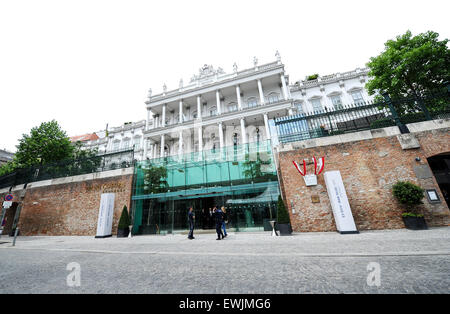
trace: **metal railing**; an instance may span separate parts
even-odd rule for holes
[[[69,159],[54,163],[50,163],[42,165],[37,165],[26,168],[18,169],[12,173],[0,177],[0,188],[2,188],[33,182],[57,178],[79,175],[116,169],[132,167],[134,164],[134,150],[131,149],[114,153],[110,153],[99,155],[93,157],[81,159]]]
[[[337,108],[326,108],[321,111],[302,113],[292,116],[283,117],[275,119],[275,123],[277,131],[279,142],[286,143],[321,137],[341,134],[363,130],[373,129],[392,126],[398,126],[401,132],[405,133],[409,132],[405,124],[437,119],[450,118],[450,98],[449,87],[438,92],[429,93],[420,97],[408,97],[391,99],[386,95],[384,101],[373,103],[362,102],[349,105],[341,106]]]

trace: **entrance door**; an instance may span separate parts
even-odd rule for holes
[[[450,153],[446,153],[444,154],[438,155],[428,158],[428,162],[437,182],[446,202],[448,207],[450,208]]]

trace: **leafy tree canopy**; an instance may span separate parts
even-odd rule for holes
[[[368,74],[370,79],[366,85],[366,87],[370,95],[387,93],[391,98],[412,97],[422,97],[425,93],[439,89],[445,84],[448,84],[450,77],[450,52],[447,46],[448,39],[440,41],[438,39],[439,34],[435,32],[430,31],[413,36],[409,30],[404,35],[397,36],[395,40],[388,40],[385,44],[385,49],[380,55],[371,58],[367,65],[370,70]]]
[[[81,149],[82,144],[78,143],[72,144],[69,138],[56,121],[43,122],[40,126],[32,128],[29,134],[23,134],[17,146],[17,151],[14,156],[13,160],[0,167],[0,176],[10,173],[19,168],[25,168],[36,165],[41,165],[56,162],[67,159],[79,159],[92,157],[96,155],[96,151],[86,150]]]

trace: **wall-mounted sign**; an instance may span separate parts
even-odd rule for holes
[[[11,194],[7,194],[4,198],[4,200],[10,202],[8,201],[12,201],[13,197],[13,195]]]
[[[4,201],[3,204],[3,208],[8,209],[6,208],[10,208],[12,205],[12,201]]]
[[[311,199],[312,203],[320,203],[320,199],[319,195],[311,195]]]
[[[440,201],[439,195],[435,189],[427,189],[426,192],[428,200],[431,203],[439,203]]]
[[[352,233],[359,233],[354,222],[352,214],[344,186],[341,175],[339,171],[329,171],[324,173],[324,177],[330,202],[332,207],[333,215],[335,219],[337,229],[341,234]]]

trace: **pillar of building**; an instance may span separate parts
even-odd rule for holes
[[[203,150],[203,137],[202,128],[201,125],[198,129],[198,150],[199,152]]]
[[[221,113],[221,107],[220,98],[220,94],[219,90],[216,90],[216,100],[217,114],[220,115]]]
[[[182,131],[179,131],[179,147],[178,154],[181,156],[183,152],[183,135]]]
[[[284,98],[284,100],[287,100],[288,98],[288,93],[287,89],[286,82],[284,74],[281,74],[280,76],[282,85],[282,89]]]
[[[218,123],[219,139],[219,143],[221,150],[224,146],[224,140],[223,127],[223,123],[221,122]]]
[[[241,97],[240,93],[241,94],[239,85],[236,85],[236,93],[238,105],[238,110],[242,110],[242,102]]]
[[[265,104],[264,94],[263,92],[262,83],[260,79],[258,79],[257,82],[258,88],[260,99],[260,104],[263,105]]]
[[[164,150],[165,142],[164,144],[165,138],[164,134],[161,135],[160,148],[160,157],[164,157]]]
[[[245,125],[245,119],[243,118],[240,119],[241,129],[241,134],[242,144],[246,144],[247,142],[246,132]]]
[[[183,100],[180,100],[179,103],[179,123],[182,123],[183,121]]]
[[[166,104],[163,104],[162,109],[162,115],[161,126],[164,127],[166,126]]]
[[[202,114],[201,99],[201,95],[198,95],[197,98],[197,118],[200,119],[202,118]]]

